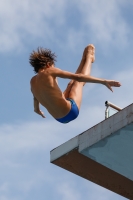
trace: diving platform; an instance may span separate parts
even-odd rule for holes
[[[129,199],[133,199],[133,103],[118,112],[107,118],[101,122],[91,128],[80,134],[56,148],[50,152],[50,162],[71,172],[77,175],[116,193],[124,197]]]

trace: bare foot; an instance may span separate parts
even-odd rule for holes
[[[93,44],[89,44],[85,49],[86,53],[86,57],[92,58],[91,59],[92,64],[95,60],[95,48]]]

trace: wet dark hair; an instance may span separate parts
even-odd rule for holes
[[[34,72],[37,73],[38,73],[39,69],[46,66],[48,62],[52,65],[53,64],[54,64],[56,60],[56,56],[55,53],[52,53],[51,50],[47,49],[44,49],[40,47],[36,50],[38,51],[33,51],[30,56],[29,61],[29,62],[32,66],[34,68]]]

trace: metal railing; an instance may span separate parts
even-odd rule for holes
[[[120,111],[123,109],[119,107],[108,101],[106,101],[105,104],[106,108],[105,113],[105,119],[106,119],[111,116],[109,112],[110,111],[110,107],[113,108],[115,112]]]

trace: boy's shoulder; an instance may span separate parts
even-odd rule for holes
[[[31,86],[32,84],[35,80],[37,75],[36,75],[32,77],[30,81]]]
[[[51,67],[47,69],[47,75],[51,75],[52,76],[56,75],[56,74],[60,69],[56,67]]]
[[[49,67],[49,72],[51,75],[55,75],[60,72],[62,72],[64,71],[59,68],[55,67],[51,67],[50,69]]]

